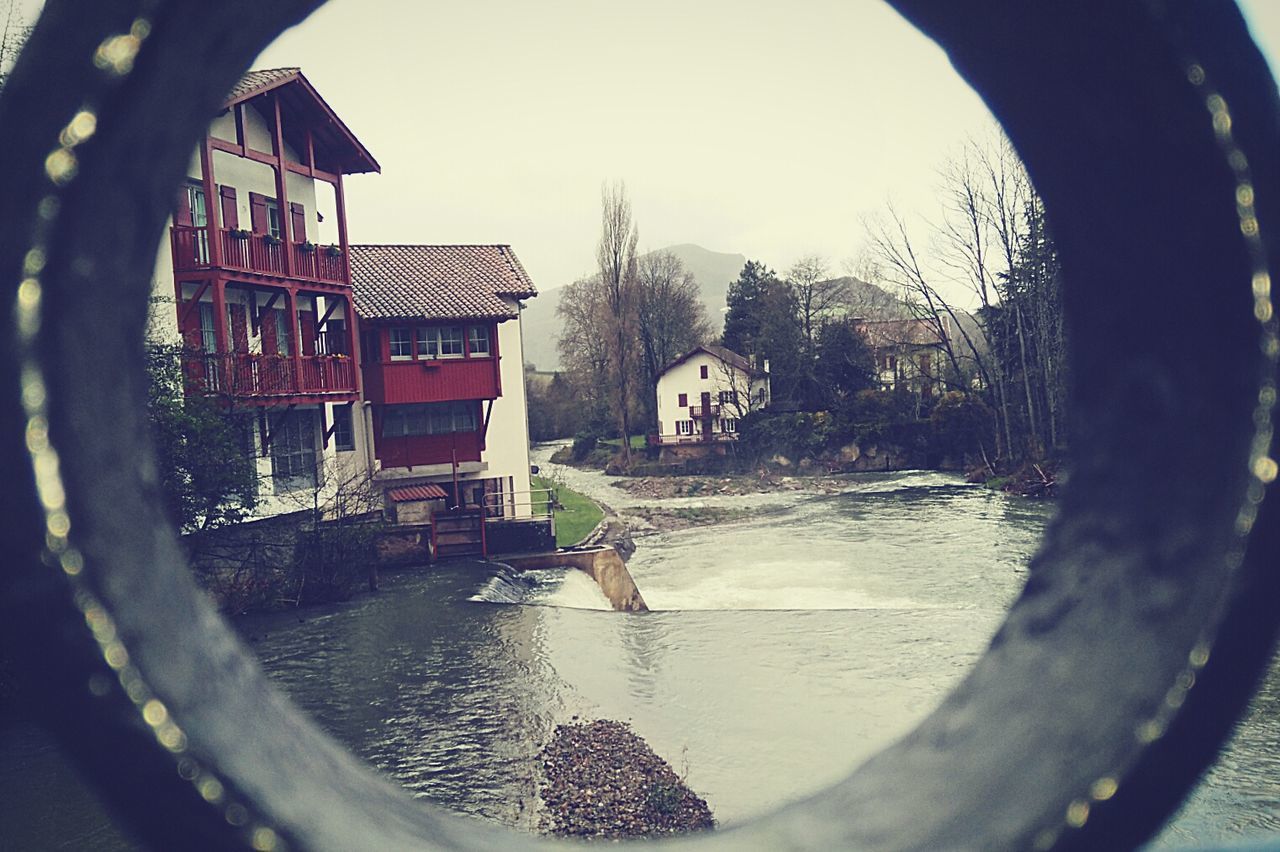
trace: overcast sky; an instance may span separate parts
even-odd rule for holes
[[[632,198],[642,249],[687,242],[762,260],[780,271],[810,252],[830,257],[835,269],[862,250],[864,215],[880,210],[890,197],[902,212],[935,215],[936,168],[968,135],[986,133],[993,120],[975,94],[953,72],[941,51],[878,0],[801,0],[788,4],[750,0],[649,0],[645,3],[557,0],[534,3],[499,0],[421,4],[392,0],[333,0],[268,48],[253,67],[298,66],[383,166],[382,175],[356,176],[347,181],[352,240],[367,242],[503,242],[512,244],[540,289],[558,288],[593,269],[602,181],[624,180]],[[1280,67],[1280,0],[1245,0],[1241,4],[1274,68]],[[40,0],[16,0],[33,17]]]
[[[936,168],[967,134],[981,134],[993,121],[978,98],[951,69],[942,52],[878,0],[809,0],[788,4],[750,0],[660,0],[625,4],[583,0],[411,4],[390,0],[331,0],[310,19],[284,35],[261,56],[255,67],[299,66],[383,166],[382,175],[354,176],[347,185],[352,239],[367,242],[510,242],[541,289],[560,286],[593,269],[601,182],[624,179],[632,199],[643,249],[690,241],[715,251],[740,252],[782,270],[806,253],[822,253],[838,264],[862,249],[862,218],[892,198],[900,210],[932,212]],[[1246,5],[1257,37],[1280,57],[1280,0],[1256,0]]]

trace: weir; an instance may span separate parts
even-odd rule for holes
[[[620,555],[612,546],[604,545],[578,549],[565,549],[547,553],[519,555],[504,557],[503,562],[514,570],[521,571],[555,568],[574,568],[585,573],[595,581],[616,612],[648,612],[648,607]]]

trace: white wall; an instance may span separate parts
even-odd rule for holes
[[[528,516],[528,492],[531,487],[526,388],[524,384],[523,353],[520,319],[498,323],[498,346],[502,394],[493,404],[483,459],[489,466],[486,476],[507,478],[512,476],[521,516]],[[513,299],[503,297],[509,306],[516,310],[517,302]]]

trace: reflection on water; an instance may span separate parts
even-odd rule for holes
[[[328,730],[414,793],[458,810],[531,831],[537,822],[536,753],[556,723],[577,715],[626,720],[709,801],[722,825],[731,824],[827,785],[900,735],[926,714],[975,661],[1019,587],[1049,510],[1042,504],[1010,499],[935,473],[852,476],[839,495],[793,494],[754,518],[722,526],[648,536],[629,565],[654,613],[614,615],[585,574],[552,570],[521,578],[489,564],[460,564],[390,577],[382,593],[339,606],[242,619],[237,624],[274,679]],[[1172,843],[1210,843],[1239,832],[1273,828],[1280,797],[1277,749],[1280,692],[1275,675],[1233,748],[1163,838]],[[22,785],[9,768],[14,745],[3,738],[5,785],[6,829],[21,812]],[[582,490],[609,491],[601,476]]]

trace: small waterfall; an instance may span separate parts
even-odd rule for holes
[[[593,579],[582,571],[572,568],[554,568],[517,571],[502,563],[493,563],[498,570],[469,600],[488,603],[516,605],[535,605],[612,611],[612,606]]]

